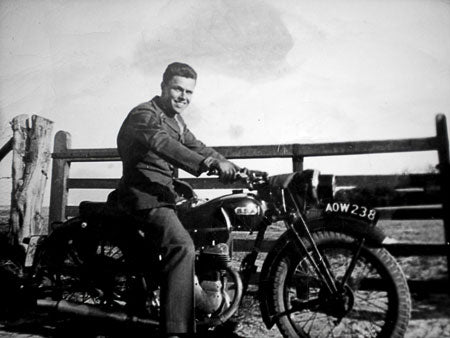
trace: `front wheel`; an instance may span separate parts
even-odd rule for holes
[[[344,277],[352,259],[357,251],[357,243],[355,239],[347,235],[331,231],[320,231],[313,234],[313,238],[340,290],[339,294],[331,295],[315,272],[307,258],[291,246],[285,246],[272,276],[272,304],[277,314],[277,324],[284,337],[403,337],[409,321],[411,303],[407,283],[403,273],[395,260],[385,249],[362,247],[351,274],[344,284],[340,282]]]

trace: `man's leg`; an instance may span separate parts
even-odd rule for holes
[[[195,331],[194,304],[194,274],[195,250],[193,242],[189,234],[179,220],[174,210],[166,207],[152,209],[148,212],[143,225],[143,230],[151,245],[155,248],[159,248],[161,259],[162,274],[161,279],[161,329],[167,334],[177,334],[192,333]]]

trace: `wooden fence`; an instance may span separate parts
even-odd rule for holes
[[[382,219],[442,219],[445,233],[445,244],[433,244],[399,243],[386,245],[389,251],[396,256],[447,256],[447,267],[450,267],[450,220],[449,216],[450,204],[450,174],[449,145],[446,119],[445,115],[439,114],[436,118],[436,136],[424,138],[313,144],[291,144],[231,147],[216,147],[214,148],[229,159],[291,158],[293,171],[303,169],[303,161],[305,157],[408,152],[437,151],[439,160],[438,166],[439,174],[381,175],[349,176],[336,176],[336,186],[365,186],[388,185],[394,189],[417,188],[428,199],[419,205],[378,208]],[[77,206],[67,206],[67,197],[70,189],[115,189],[119,179],[91,178],[70,178],[70,164],[76,162],[121,161],[116,149],[71,149],[70,133],[60,131],[55,135],[50,203],[50,222],[60,221],[77,213]],[[195,189],[238,188],[238,184],[224,186],[215,178],[192,178],[187,180]],[[247,251],[251,249],[249,241],[236,239],[234,245],[235,251]],[[269,240],[264,244],[264,250],[268,250],[273,242]],[[441,281],[434,284],[442,286],[449,282]]]

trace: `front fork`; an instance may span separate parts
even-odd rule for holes
[[[352,259],[342,279],[338,283],[329,268],[330,265],[326,258],[320,252],[315,242],[304,218],[299,211],[296,217],[302,229],[306,235],[306,239],[311,243],[311,249],[307,248],[304,240],[305,236],[301,236],[293,222],[285,220],[285,225],[293,234],[298,247],[300,247],[319,278],[323,283],[329,295],[337,295],[345,291],[345,286],[351,275],[355,267],[365,240],[363,237],[358,241],[354,251]],[[255,263],[259,253],[261,251],[264,238],[269,223],[265,221],[261,226],[257,234],[252,251],[245,256],[241,264],[240,270],[243,282],[244,290],[244,295],[246,292],[252,276],[256,272],[257,268]]]
[[[355,248],[352,259],[341,281],[338,282],[330,269],[329,270],[330,265],[326,257],[322,255],[317,246],[308,227],[304,218],[299,211],[296,216],[296,217],[306,235],[306,239],[311,243],[311,248],[309,251],[293,222],[285,222],[287,228],[291,230],[299,247],[301,247],[305,255],[318,277],[324,284],[329,295],[338,295],[343,292],[346,284],[354,270],[362,248],[366,240],[362,237],[358,242]]]
[[[327,263],[324,258],[320,252],[304,219],[300,212],[296,216],[306,235],[306,239],[311,243],[311,253],[306,246],[295,226],[293,222],[285,222],[287,228],[291,230],[298,245],[301,248],[312,267],[314,271],[322,282],[323,282],[329,294],[334,294],[338,292],[338,287],[336,283],[335,279],[331,272],[328,268]]]

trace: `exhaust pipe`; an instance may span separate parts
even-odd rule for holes
[[[208,314],[216,312],[226,300],[224,298],[225,295],[221,292],[221,281],[213,281],[205,280],[200,284],[197,275],[194,278],[194,289],[195,305],[196,309]]]
[[[235,294],[230,304],[228,299],[227,302],[227,306],[225,310],[219,314],[220,315],[205,318],[204,320],[197,323],[197,326],[201,326],[205,325],[206,326],[213,327],[224,324],[227,321],[235,314],[239,307],[243,294],[243,283],[239,273],[233,269],[227,267],[226,269],[230,274],[232,279],[235,283]]]
[[[125,313],[117,311],[113,312],[101,310],[96,306],[85,304],[77,304],[64,300],[56,301],[49,299],[37,299],[36,305],[40,308],[49,311],[54,311],[80,317],[91,318],[102,320],[108,320],[128,324],[132,324],[145,327],[153,326],[159,326],[159,321],[150,319],[142,318],[135,316],[130,316]],[[205,291],[200,289],[199,285],[195,286],[196,300],[203,302],[204,310],[218,310],[218,306],[224,305],[225,309],[218,315],[214,315],[211,317],[207,317],[203,320],[197,323],[197,326],[204,326],[213,327],[223,324],[231,318],[234,313],[238,310],[243,294],[243,284],[238,272],[228,267],[225,269],[230,273],[231,277],[235,284],[235,293],[232,301],[223,298],[223,295],[219,295],[213,282],[211,290]]]
[[[37,299],[37,306],[45,310],[49,310],[81,317],[88,317],[103,320],[111,320],[116,322],[147,326],[158,326],[159,322],[155,320],[141,318],[134,316],[130,316],[121,312],[110,312],[104,311],[94,306],[83,304],[77,304],[65,301],[65,300],[56,301],[48,299]]]

